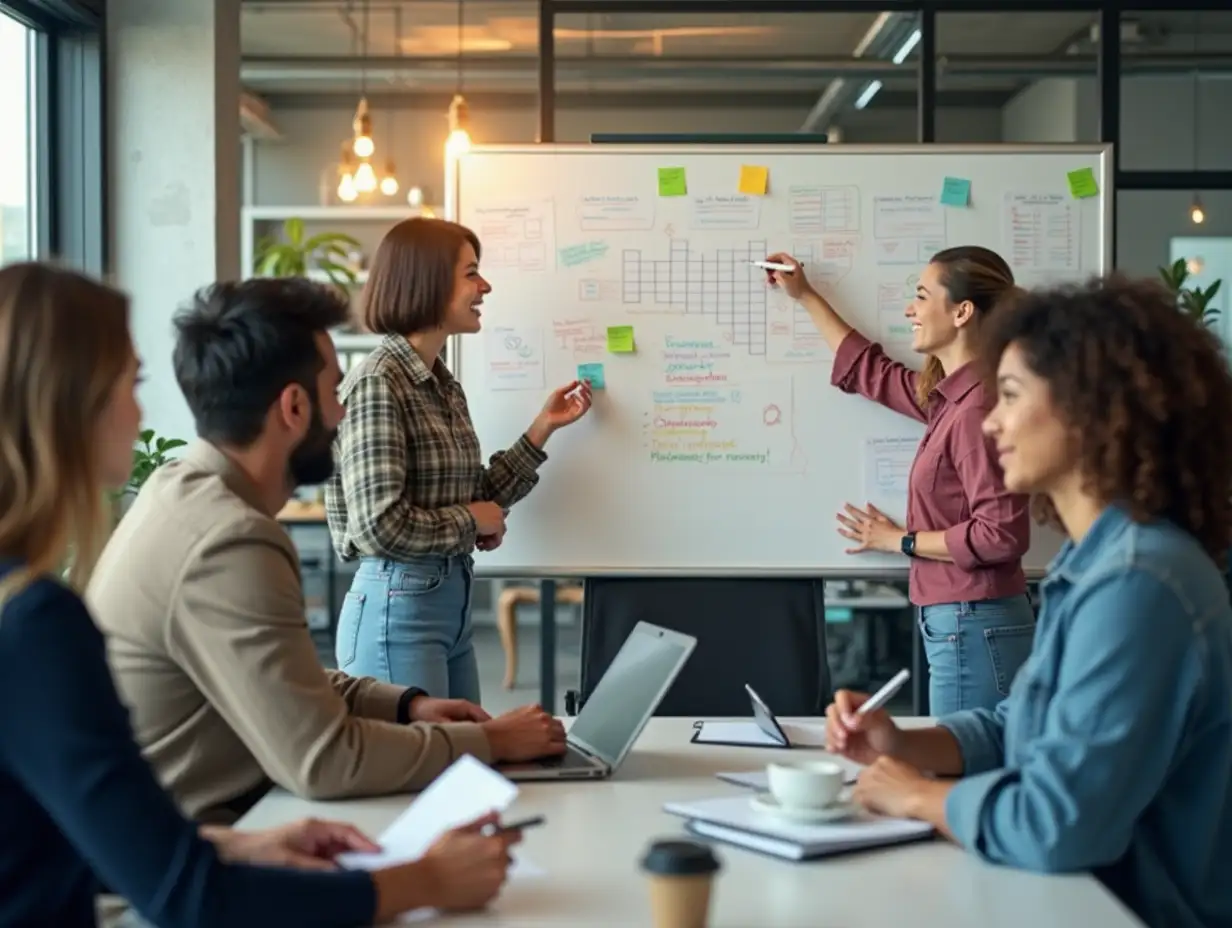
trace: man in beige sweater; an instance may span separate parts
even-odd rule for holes
[[[109,664],[146,757],[187,814],[203,822],[232,823],[274,783],[305,797],[322,799],[379,794],[421,788],[464,752],[489,762],[526,760],[565,751],[561,723],[534,705],[491,720],[478,706],[323,669],[307,628],[297,552],[276,516],[298,485],[321,483],[332,472],[332,435],[344,412],[335,395],[341,374],[329,330],[345,321],[348,307],[332,290],[303,281],[255,280],[207,287],[177,319],[176,375],[202,437],[179,459],[152,474],[110,540],[87,591],[87,599],[108,641]]]

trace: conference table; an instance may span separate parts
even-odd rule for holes
[[[715,779],[718,771],[758,771],[771,761],[819,759],[823,751],[695,745],[690,742],[694,719],[652,718],[615,776],[603,781],[524,783],[506,819],[542,814],[546,825],[526,831],[518,852],[544,872],[511,881],[484,913],[440,916],[424,923],[460,928],[577,928],[581,926],[651,926],[648,894],[638,863],[649,842],[657,838],[687,836],[683,819],[661,811],[665,802],[741,793],[743,788]],[[947,842],[940,839],[795,864],[724,844],[713,845],[723,865],[715,883],[709,925],[713,928],[973,928],[1092,928],[1126,928],[1142,924],[1094,878],[1086,875],[1043,876],[987,864]],[[309,816],[349,821],[376,838],[415,798],[407,794],[340,801],[307,801],[275,788],[238,823],[241,828],[272,827]],[[902,725],[927,724],[929,720],[899,718]]]

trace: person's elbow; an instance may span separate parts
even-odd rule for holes
[[[1020,527],[1011,521],[997,521],[976,517],[967,522],[956,525],[945,532],[946,547],[957,566],[968,571],[1017,562],[1025,556],[1029,547],[1029,528],[1025,526]]]
[[[1114,863],[1124,854],[1128,841],[1123,828],[1093,809],[1082,809],[1078,798],[1053,788],[1046,792],[1026,785],[1000,798],[1009,807],[993,808],[986,821],[986,831],[978,839],[978,853],[994,862],[1041,874],[1061,874],[1087,871]]]

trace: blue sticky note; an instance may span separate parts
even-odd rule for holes
[[[971,182],[966,179],[951,177],[945,177],[940,201],[943,205],[957,207],[967,207],[969,203]]]
[[[577,379],[584,381],[588,381],[592,389],[605,389],[605,382],[604,367],[602,363],[584,363],[577,366]]]

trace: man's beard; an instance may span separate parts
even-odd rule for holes
[[[320,417],[319,411],[314,405],[312,421],[308,433],[292,453],[289,460],[288,467],[292,488],[323,483],[333,475],[335,467],[333,448],[336,431],[326,430]]]

